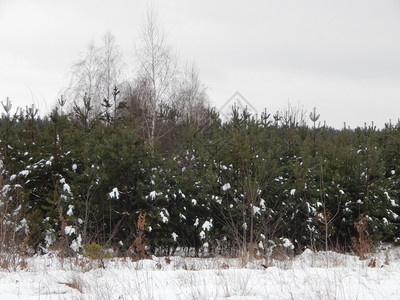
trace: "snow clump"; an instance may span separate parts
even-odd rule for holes
[[[119,199],[119,191],[117,187],[114,187],[110,193],[109,192],[109,197],[112,199]]]
[[[230,189],[231,187],[230,183],[227,183],[223,185],[222,188],[222,189],[224,192]]]
[[[209,220],[211,221],[205,221],[202,226],[202,229],[205,231],[210,231],[210,229],[213,225],[212,224],[212,219]]]

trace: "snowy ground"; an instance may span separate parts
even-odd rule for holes
[[[29,258],[26,269],[15,271],[0,270],[0,299],[185,299],[354,299],[400,299],[400,248],[389,250],[387,255],[382,251],[372,255],[365,261],[359,261],[357,257],[329,252],[314,253],[308,250],[293,259],[272,262],[272,266],[265,269],[263,260],[246,262],[242,259],[171,257],[169,262],[167,258],[156,258],[135,262],[118,258],[105,260],[103,269],[97,261],[88,262],[81,258],[67,260],[48,255]],[[376,268],[367,267],[372,257],[376,258]],[[384,263],[388,259],[388,266]]]

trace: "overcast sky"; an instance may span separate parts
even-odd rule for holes
[[[341,128],[345,122],[353,128],[374,121],[379,128],[390,120],[396,122],[400,116],[400,0],[314,0],[236,1],[232,0],[218,1],[205,0],[201,1],[173,0],[153,2],[120,0],[105,1],[85,0],[0,0],[0,100],[5,101],[7,95],[15,106],[24,107],[33,103],[43,111],[51,110],[62,89],[68,85],[67,75],[71,63],[86,51],[90,41],[100,44],[102,36],[108,31],[114,34],[130,73],[134,74],[134,45],[139,43],[138,37],[148,7],[153,6],[157,10],[169,43],[176,49],[181,60],[195,61],[199,67],[201,79],[207,87],[212,104],[219,108],[238,90],[260,112],[265,106],[270,113],[283,109],[289,101],[294,105],[303,106],[309,113],[314,106],[321,115],[321,120],[334,127]]]

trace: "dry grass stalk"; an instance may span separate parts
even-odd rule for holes
[[[389,265],[389,253],[388,255],[389,250],[388,249],[385,253],[385,259],[384,263],[385,265]]]
[[[376,266],[376,258],[371,258],[370,263],[369,261],[368,267],[375,268]]]
[[[63,284],[73,289],[75,289],[79,291],[81,293],[83,293],[84,288],[84,284],[85,285],[83,281],[80,277],[76,276],[72,276],[70,281],[68,282],[58,282],[59,284]]]
[[[0,232],[0,268],[10,271],[19,269],[26,269],[27,265],[26,260],[26,251],[28,247],[29,231],[27,228],[24,229],[21,222],[23,219],[20,208],[20,189],[16,190],[12,190],[4,192],[0,195]]]
[[[26,230],[25,235],[25,237],[22,242],[20,250],[21,255],[22,259],[19,264],[22,270],[27,268],[26,255],[26,251],[28,247],[29,234],[29,230]]]
[[[55,224],[56,223],[60,223],[61,226],[58,239],[57,247],[59,257],[63,259],[67,256],[68,252],[68,240],[67,236],[65,232],[66,224],[67,226],[66,221],[63,215],[63,210],[61,204],[59,207],[59,213],[58,218],[54,219]]]
[[[134,241],[125,254],[130,257],[134,260],[137,260],[149,258],[149,257],[145,252],[145,247],[143,239],[144,239],[144,230],[146,223],[146,213],[142,214],[141,211],[138,217],[136,237]]]
[[[224,263],[219,267],[222,269],[229,269],[229,265],[225,263]]]

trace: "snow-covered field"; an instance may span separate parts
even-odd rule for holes
[[[351,299],[400,299],[400,248],[395,248],[386,252],[382,251],[370,255],[367,261],[359,261],[356,256],[325,252],[314,253],[308,250],[292,259],[274,260],[268,268],[263,268],[264,260],[258,260],[250,262],[243,259],[211,258],[185,258],[176,256],[169,259],[164,257],[134,262],[129,259],[116,258],[105,260],[103,268],[98,261],[87,261],[83,258],[61,259],[50,254],[27,259],[27,269],[14,271],[0,270],[0,299],[186,299]],[[368,267],[371,258],[376,258],[376,268]]]

